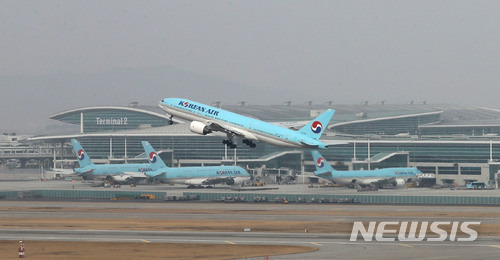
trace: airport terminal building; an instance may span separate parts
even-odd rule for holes
[[[420,169],[431,183],[446,185],[462,185],[474,181],[487,182],[493,180],[500,167],[500,110],[479,107],[419,104],[391,105],[387,104],[333,105],[329,103],[318,105],[310,103],[298,105],[289,104],[264,106],[248,105],[242,102],[237,105],[228,105],[221,108],[237,113],[271,122],[286,122],[309,121],[328,108],[334,108],[336,112],[322,139],[342,140],[348,144],[334,146],[320,151],[335,168],[340,170],[414,166]],[[65,134],[33,136],[28,139],[29,145],[42,153],[49,153],[49,161],[64,162],[67,167],[72,167],[76,160],[70,142],[71,138],[78,139],[94,161],[116,163],[145,160],[140,141],[149,141],[169,166],[237,164],[258,175],[272,175],[276,174],[299,175],[304,171],[309,175],[315,170],[309,150],[278,147],[258,142],[256,149],[240,143],[236,149],[229,149],[221,143],[225,135],[202,136],[191,132],[188,124],[179,123],[168,125],[168,116],[157,106],[140,106],[132,104],[126,107],[103,106],[73,109],[52,115],[52,119],[74,126],[74,130]]]

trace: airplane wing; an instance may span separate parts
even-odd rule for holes
[[[142,172],[124,172],[123,174],[119,174],[111,175],[110,176],[113,180],[121,182],[123,181],[127,181],[131,179],[138,179],[147,178],[147,177],[146,173]]]
[[[125,173],[121,174],[122,175],[134,178],[146,178],[147,176],[145,172],[123,172]]]
[[[229,136],[236,136],[243,137],[247,139],[255,140],[259,139],[254,135],[248,131],[235,127],[229,125],[221,124],[216,123],[211,121],[207,121],[206,123],[210,130],[213,131],[223,132],[225,133]]]
[[[173,116],[172,121],[178,124],[187,123],[188,123],[192,121],[181,119],[183,118],[174,117]]]

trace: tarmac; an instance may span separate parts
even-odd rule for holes
[[[437,189],[427,188],[409,188],[387,189],[379,189],[378,191],[364,192],[358,192],[354,189],[331,187],[320,188],[319,184],[313,185],[313,188],[308,188],[308,185],[298,184],[282,185],[268,184],[261,189],[255,189],[256,187],[252,187],[251,193],[274,194],[321,194],[352,195],[383,195],[406,196],[463,196],[500,197],[500,190],[489,189],[481,190],[469,190],[462,187]],[[55,189],[68,190],[74,189],[81,190],[93,190],[114,189],[116,188],[93,187],[103,182],[96,180],[83,181],[77,176],[69,176],[64,179],[68,180],[52,180],[49,174],[41,175],[38,169],[0,169],[0,191],[18,191],[41,190],[51,190]],[[203,192],[210,193],[233,192],[242,192],[244,191],[233,190],[230,186],[224,185],[218,185],[212,188],[196,189],[189,189],[184,185],[152,184],[140,183],[135,187],[131,187],[127,185],[120,185],[120,190],[129,191],[145,191],[166,192],[170,196],[182,196],[184,192]]]
[[[53,213],[48,212],[43,208],[58,207],[105,209],[113,208],[134,209],[132,213],[87,212],[65,213],[65,218],[93,219],[126,218],[150,221],[165,219],[179,220],[258,221],[264,222],[278,219],[284,221],[306,221],[321,222],[330,221],[345,222],[364,221],[480,221],[485,224],[499,225],[500,221],[498,217],[469,217],[468,213],[500,214],[500,207],[420,206],[390,205],[312,205],[290,204],[286,205],[246,203],[233,204],[217,203],[183,203],[113,202],[109,201],[103,202],[64,201],[64,203],[51,201],[23,201],[24,205],[38,210],[27,212],[17,211],[0,213],[0,218],[49,218],[54,217]],[[173,242],[192,243],[216,243],[294,245],[316,246],[318,251],[304,254],[275,256],[270,259],[396,259],[407,258],[432,259],[496,259],[500,254],[500,237],[481,236],[475,241],[466,243],[453,241],[433,242],[424,241],[418,242],[383,242],[359,240],[355,242],[349,241],[349,235],[305,233],[241,232],[165,231],[123,230],[79,230],[39,229],[30,231],[19,229],[1,229],[0,239],[11,239],[20,237],[38,240],[103,241],[138,241],[145,240],[155,243],[169,243]],[[135,191],[164,191],[170,196],[181,196],[185,192],[233,192],[230,187],[221,185],[210,189],[189,189],[181,185],[152,184],[133,187],[123,185],[119,188],[93,187],[100,181],[83,181],[76,177],[70,177],[66,180],[44,180],[36,170],[13,169],[0,171],[0,191],[60,190],[96,190],[115,189]],[[380,190],[368,193],[376,195],[488,196],[500,197],[500,190],[491,190],[407,188],[403,189]],[[266,185],[274,189],[255,190],[251,193],[295,194],[360,194],[355,189],[335,188],[310,188],[306,185],[296,184],[294,185]],[[268,215],[263,210],[286,210],[291,212],[332,210],[332,206],[338,212],[347,211],[356,213],[351,216],[347,215],[316,214],[312,215],[290,214]],[[231,210],[235,214],[199,213],[155,213],[147,212],[141,213],[141,209],[152,209],[179,210]],[[0,200],[0,207],[15,207],[18,200],[4,201]],[[405,217],[390,215],[374,216],[373,212],[405,213]],[[434,212],[446,215],[428,216]],[[453,218],[447,212],[457,214]]]

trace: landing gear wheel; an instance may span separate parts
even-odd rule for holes
[[[241,142],[245,144],[252,148],[255,148],[256,146],[256,144],[251,141],[253,140],[246,139],[242,140],[243,141]]]
[[[237,147],[236,144],[233,143],[232,140],[223,140],[222,143],[228,146],[233,149]]]

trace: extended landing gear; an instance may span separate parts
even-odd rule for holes
[[[168,122],[169,125],[172,125],[173,123],[173,116],[170,116]]]
[[[233,149],[237,147],[237,145],[230,139],[226,139],[228,140],[223,140],[222,143],[228,146]],[[256,144],[250,140],[249,139],[245,139],[241,142],[247,145],[252,148],[255,148],[256,146]]]
[[[222,143],[228,146],[233,149],[237,147],[232,140],[223,140]]]
[[[245,144],[246,144],[252,148],[255,148],[256,146],[256,144],[252,142],[252,141],[248,139],[245,139],[241,141]]]

